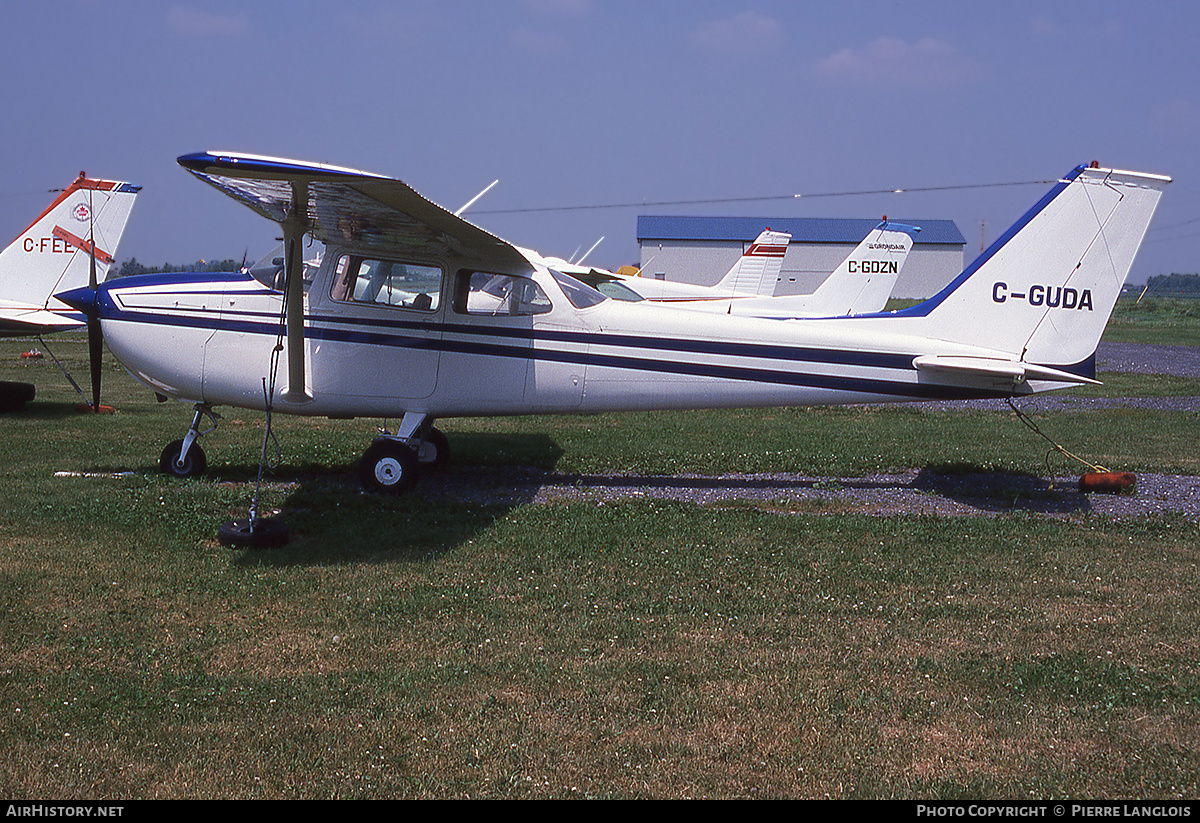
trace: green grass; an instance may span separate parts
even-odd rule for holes
[[[1134,295],[1123,297],[1119,300],[1107,325],[1102,339],[1109,342],[1142,343],[1195,346],[1200,345],[1200,300],[1181,298],[1155,297]],[[895,310],[915,305],[922,301],[913,299],[893,299],[888,302],[886,310]]]
[[[1141,297],[1119,300],[1102,339],[1114,342],[1149,343],[1196,346],[1200,344],[1200,300],[1169,298]]]
[[[580,797],[1187,798],[1200,794],[1200,696],[1197,523],[1170,517],[1115,521],[1094,517],[872,517],[734,503],[713,507],[657,501],[504,506],[365,495],[353,481],[353,464],[371,437],[373,422],[277,418],[284,463],[266,478],[265,505],[283,513],[294,538],[281,550],[238,552],[216,545],[216,525],[246,512],[257,468],[262,416],[232,410],[205,443],[214,474],[202,481],[170,481],[155,471],[160,448],[187,428],[188,408],[158,403],[113,365],[107,369],[105,397],[117,415],[78,415],[70,390],[47,362],[21,363],[15,355],[30,344],[0,341],[0,378],[36,381],[40,397],[27,412],[0,416],[0,793],[11,799]],[[997,411],[921,412],[918,408],[747,411],[446,421],[458,473],[487,482],[491,466],[613,473],[797,471],[822,477],[965,462],[1041,474],[1045,448],[1000,404]],[[1076,451],[1101,454],[1135,470],[1197,472],[1195,414],[1114,410],[1045,413],[1038,420]],[[1110,378],[1098,392],[1196,393],[1191,381]],[[76,338],[49,341],[81,378],[84,345]],[[57,470],[123,473],[112,477],[54,477]]]

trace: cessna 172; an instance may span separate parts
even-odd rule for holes
[[[206,460],[196,441],[203,418],[222,405],[304,415],[400,419],[395,433],[377,437],[360,462],[360,479],[369,490],[400,493],[412,487],[424,465],[444,461],[448,442],[431,424],[443,417],[733,407],[760,407],[1020,396],[1094,381],[1096,347],[1168,177],[1082,165],[1072,170],[940,293],[909,309],[850,317],[784,320],[697,313],[662,305],[616,301],[418,195],[400,180],[339,167],[243,154],[199,152],[178,159],[189,172],[281,225],[285,243],[285,279],[280,290],[245,273],[158,275],[124,279],[60,296],[100,322],[109,348],[132,374],[160,395],[195,404],[188,435],[164,449],[161,466],[181,477],[203,472]],[[303,274],[302,240],[306,234],[326,245],[321,265],[309,281]]]
[[[0,254],[0,337],[34,336],[81,327],[84,323],[76,311],[54,297],[57,292],[88,285],[93,288],[106,277],[140,187],[128,183],[90,179],[82,173]],[[0,407],[23,404],[34,397],[34,387],[27,383],[0,383]],[[99,406],[98,396],[93,397],[93,409]]]
[[[575,277],[614,299],[669,303],[678,307],[745,316],[782,318],[821,317],[873,313],[884,309],[919,228],[887,221],[886,216],[820,285],[815,292],[800,295],[774,296],[791,234],[768,229],[761,233],[718,283],[708,287],[678,282],[627,276],[547,259],[549,267]]]

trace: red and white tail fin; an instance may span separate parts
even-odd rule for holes
[[[36,220],[0,253],[0,301],[9,306],[25,306],[67,312],[74,311],[51,296],[55,293],[89,285],[93,243],[95,250],[95,267],[97,282],[103,281],[115,259],[116,250],[140,187],[128,183],[89,179],[82,172]]]
[[[690,309],[752,317],[787,319],[805,317],[835,317],[873,313],[883,310],[920,228],[887,221],[885,217],[858,245],[813,293],[762,297],[741,297],[728,294],[729,299],[686,305]]]
[[[726,274],[713,288],[713,293],[740,296],[769,296],[774,294],[791,236],[787,233],[773,231],[769,228],[762,232]]]

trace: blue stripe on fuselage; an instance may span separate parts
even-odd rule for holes
[[[418,322],[371,319],[307,316],[306,335],[313,340],[580,364],[645,372],[685,375],[923,399],[997,398],[1011,396],[1011,392],[846,376],[787,371],[783,369],[668,360],[625,354],[565,350],[533,346],[538,342],[677,353],[683,355],[718,355],[799,363],[817,363],[879,368],[905,372],[913,371],[912,354],[872,353],[751,343],[674,339],[632,335],[486,327],[451,323],[431,325]],[[207,310],[188,315],[119,310],[111,299],[101,299],[103,319],[167,326],[210,329],[275,337],[280,333],[278,316],[268,313],[239,312],[236,317]]]

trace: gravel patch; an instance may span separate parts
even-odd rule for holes
[[[1180,377],[1200,377],[1200,347],[1101,342],[1097,350],[1097,370],[1104,371],[1170,375]]]
[[[925,469],[900,473],[837,479],[790,474],[753,474],[657,476],[574,474],[520,470],[424,478],[417,490],[427,498],[447,497],[465,502],[511,505],[589,501],[599,504],[621,500],[646,499],[683,501],[706,505],[735,501],[750,501],[787,511],[791,506],[806,512],[846,512],[886,516],[904,515],[993,516],[1020,511],[1058,517],[1101,515],[1119,519],[1175,514],[1200,522],[1200,477],[1139,473],[1133,494],[1081,493],[1077,478],[1065,477],[1048,480],[1027,475],[998,472],[940,473]]]
[[[1200,523],[1200,477],[1139,473],[1133,494],[1082,493],[1076,477],[1043,478],[1003,472],[938,472],[926,469],[854,478],[813,477],[795,474],[754,474],[654,476],[566,474],[533,470],[516,470],[427,477],[418,487],[419,493],[431,498],[446,496],[469,502],[510,504],[579,501],[606,502],[633,499],[680,500],[704,505],[747,500],[784,511],[792,507],[811,512],[851,512],[874,515],[994,516],[1020,511],[1056,517],[1105,516],[1120,519],[1172,514]],[[1200,347],[1102,343],[1096,356],[1099,370],[1200,377]],[[1022,401],[1018,407],[1030,412],[1123,407],[1200,411],[1200,397],[1110,398],[1060,398],[1050,394]],[[921,404],[925,408],[982,408],[1009,411],[1003,400]]]

